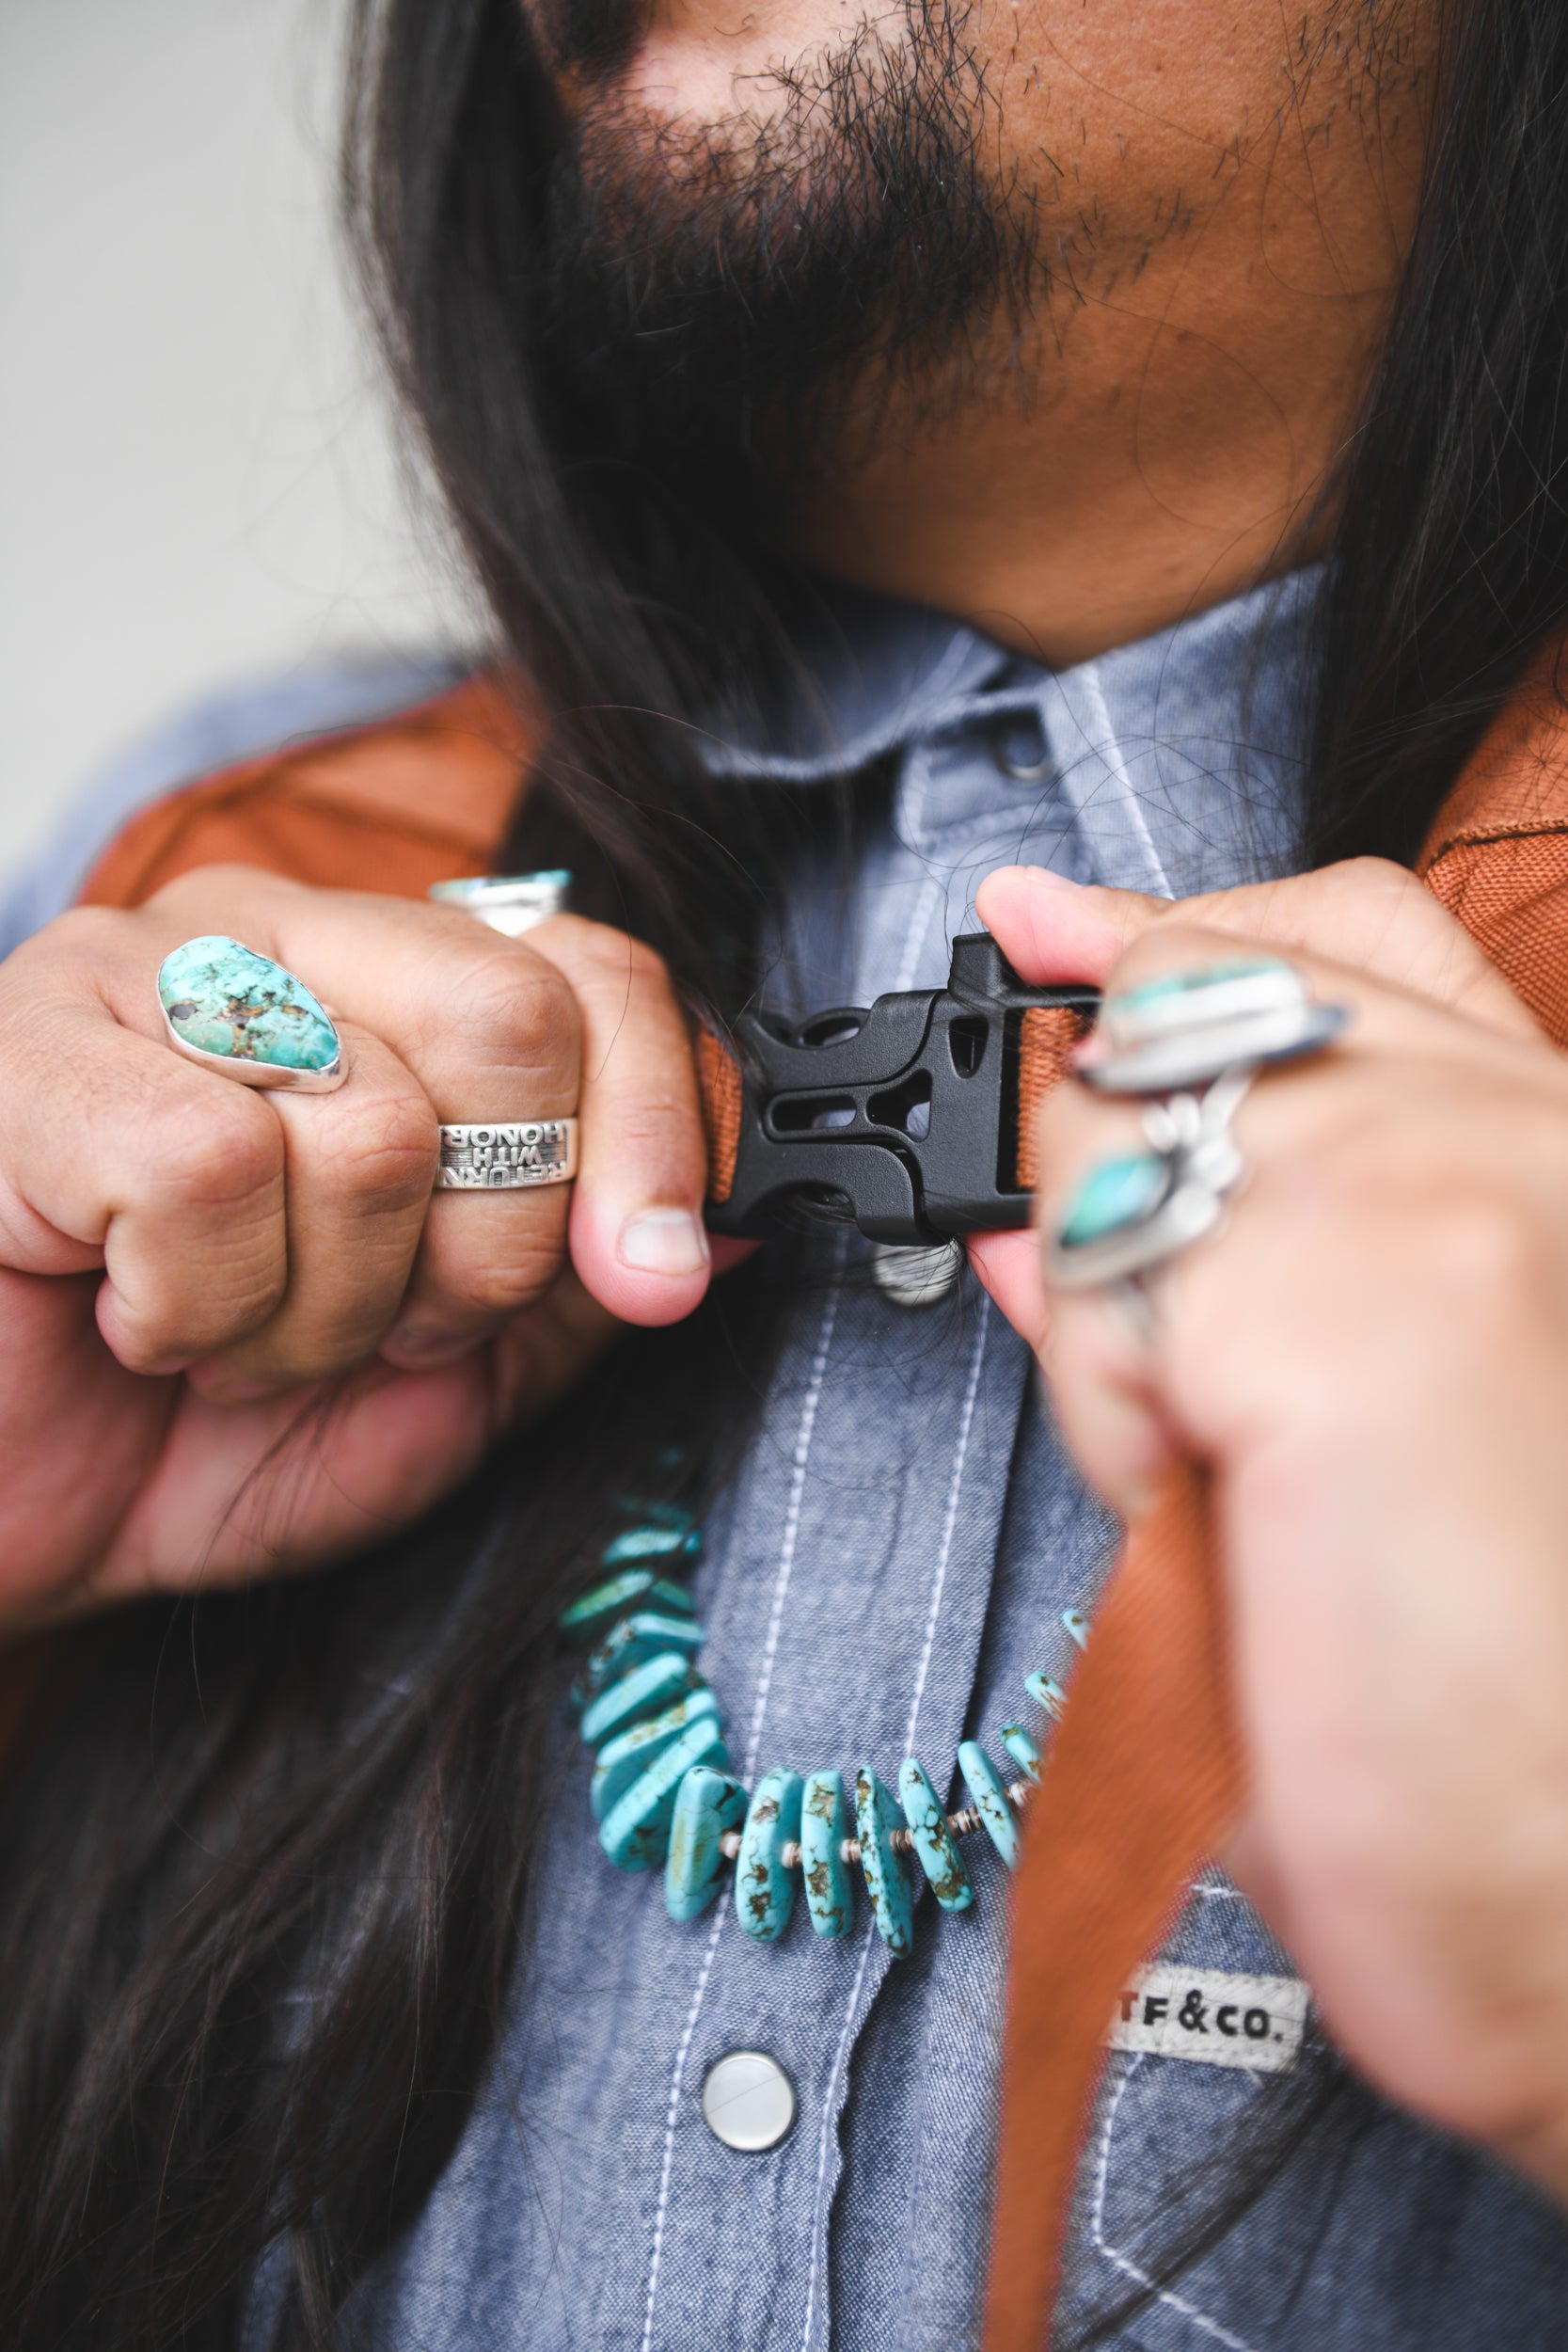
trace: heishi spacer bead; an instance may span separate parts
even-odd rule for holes
[[[1018,1832],[1005,1785],[992,1760],[976,1741],[965,1740],[958,1749],[958,1765],[974,1806],[990,1839],[1009,1869],[1016,1867],[1019,1851]]]
[[[728,1770],[729,1760],[717,1716],[699,1718],[637,1779],[599,1824],[600,1845],[613,1866],[630,1872],[653,1867],[665,1860],[673,1811],[681,1783],[693,1765],[705,1764],[721,1772]]]
[[[665,1652],[638,1666],[602,1692],[584,1710],[578,1729],[586,1745],[597,1749],[611,1737],[659,1712],[691,1692],[704,1687],[685,1654]]]
[[[738,1851],[738,1830],[747,1811],[746,1792],[738,1778],[707,1764],[689,1768],[679,1787],[672,1819],[665,1874],[665,1906],[672,1920],[684,1923],[700,1915],[714,1900],[722,1883],[725,1854],[733,1835]]]
[[[590,1788],[590,1804],[595,1821],[602,1820],[644,1770],[674,1743],[695,1721],[706,1716],[718,1721],[719,1711],[713,1692],[703,1686],[663,1711],[634,1725],[612,1738],[599,1749]]]
[[[802,1880],[811,1924],[816,1935],[836,1939],[849,1933],[853,1919],[853,1886],[843,1852],[847,1824],[847,1809],[841,1778],[836,1771],[826,1769],[811,1772],[804,1785],[800,1839]]]
[[[912,1846],[940,1907],[955,1913],[971,1907],[974,1893],[948,1821],[928,1778],[917,1758],[910,1756],[900,1768],[898,1791]]]
[[[1014,1762],[1020,1766],[1031,1783],[1038,1782],[1042,1765],[1040,1751],[1027,1729],[1020,1724],[1010,1724],[1003,1726],[1000,1734],[1001,1741]]]
[[[639,1611],[618,1622],[590,1654],[572,1689],[572,1703],[579,1709],[585,1709],[600,1693],[651,1658],[667,1653],[683,1653],[693,1660],[705,1641],[702,1628],[689,1616]]]
[[[557,1621],[558,1629],[575,1646],[595,1640],[640,1603],[666,1613],[690,1614],[693,1605],[687,1589],[658,1576],[653,1568],[629,1569],[598,1583],[562,1612]]]
[[[802,1780],[799,1773],[782,1767],[766,1772],[752,1798],[742,1831],[736,1869],[735,1895],[736,1913],[744,1931],[757,1941],[772,1942],[784,1932],[796,1896],[796,1876],[784,1863],[784,1847],[800,1839]]]
[[[868,1765],[858,1769],[855,1783],[856,1823],[861,1863],[879,1931],[894,1957],[907,1957],[912,1949],[912,1893],[908,1867],[893,1843],[894,1831],[906,1827],[894,1798]]]

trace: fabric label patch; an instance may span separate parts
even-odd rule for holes
[[[1120,1994],[1108,2040],[1114,2049],[1263,2072],[1283,2072],[1293,2066],[1303,2042],[1309,1994],[1300,1979],[1234,1974],[1158,1964],[1141,1973]]]

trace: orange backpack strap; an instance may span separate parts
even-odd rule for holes
[[[1153,1508],[1132,1531],[1096,1613],[1094,1636],[1074,1678],[1072,1701],[1029,1814],[1013,1893],[1001,2130],[984,2352],[1039,2352],[1047,2342],[1081,2153],[1104,2063],[1104,2042],[1117,1994],[1174,1924],[1196,1871],[1241,1814],[1245,1782],[1227,1660],[1225,1604],[1206,1477],[1188,1463],[1173,1470]],[[1560,1046],[1568,1046],[1568,721],[1556,694],[1556,654],[1539,663],[1479,747],[1433,827],[1419,867],[1431,888],[1478,939]]]
[[[317,885],[419,897],[436,881],[492,870],[521,789],[531,730],[503,684],[494,676],[479,675],[392,720],[327,736],[240,764],[155,801],[134,817],[98,859],[81,894],[84,903],[135,907],[178,875],[213,863],[240,862]]]

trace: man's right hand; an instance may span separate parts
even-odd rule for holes
[[[658,959],[621,933],[563,915],[512,942],[451,908],[304,887],[243,866],[186,875],[135,913],[79,909],[46,927],[0,967],[0,1637],[148,1590],[234,1581],[318,1564],[395,1531],[464,1478],[506,1421],[539,1408],[576,1379],[624,1323],[663,1325],[698,1305],[712,1269],[701,1221],[706,1157],[688,1027]],[[344,1043],[348,1081],[329,1096],[258,1091],[196,1065],[167,1044],[155,991],[159,963],[183,939],[214,932],[234,937],[295,972],[331,1009]],[[440,1124],[558,1117],[580,1116],[579,1176],[569,1187],[433,1194]]]

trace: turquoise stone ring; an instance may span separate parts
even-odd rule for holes
[[[432,901],[460,910],[505,936],[515,937],[564,910],[573,878],[569,869],[546,869],[522,875],[467,877],[436,882],[426,893]]]
[[[210,934],[184,942],[165,959],[158,975],[158,997],[168,1038],[181,1053],[216,1073],[253,1087],[313,1092],[334,1091],[346,1075],[339,1035],[326,1011],[304,983],[280,964],[229,937]]]
[[[1092,1166],[1081,1179],[1063,1214],[1057,1235],[1059,1248],[1069,1252],[1142,1223],[1159,1206],[1171,1186],[1167,1160],[1153,1152],[1110,1157]]]

